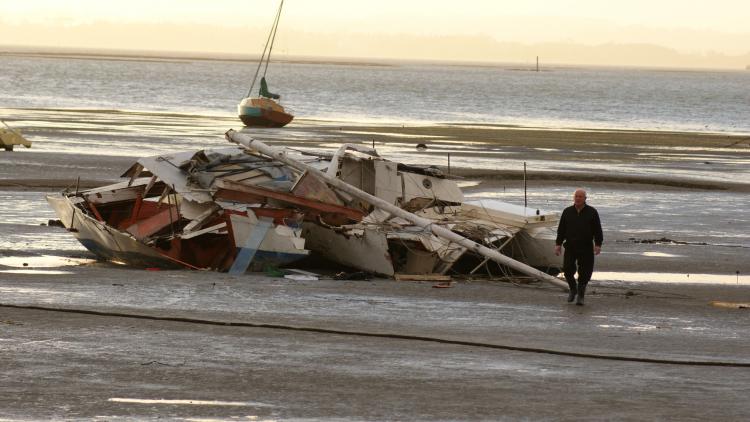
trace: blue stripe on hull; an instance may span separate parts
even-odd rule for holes
[[[143,255],[133,252],[114,251],[103,245],[91,239],[79,239],[80,243],[90,251],[100,257],[108,261],[119,261],[131,266],[143,268],[148,267],[156,267],[168,269],[177,269],[183,267],[166,259],[160,259]],[[268,267],[279,267],[291,264],[307,257],[308,253],[287,253],[258,250],[255,255],[247,270],[253,272],[259,272]]]
[[[258,107],[244,106],[240,106],[238,112],[239,110],[239,115],[244,116],[255,117],[259,117],[263,115],[263,111],[262,109]]]

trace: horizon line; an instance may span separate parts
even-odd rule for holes
[[[132,61],[214,61],[237,62],[253,62],[258,60],[260,56],[256,54],[220,52],[168,50],[154,50],[114,48],[71,47],[0,44],[0,56],[84,59],[102,59]],[[533,62],[505,61],[491,61],[436,59],[414,59],[379,57],[368,58],[364,57],[331,56],[317,55],[292,55],[280,53],[275,61],[280,63],[299,64],[378,66],[393,66],[399,64],[416,64],[481,67],[501,67],[516,66],[508,70],[535,71],[537,55],[532,57]],[[574,68],[578,67],[595,68],[625,68],[682,71],[713,71],[740,72],[750,70],[750,63],[744,68],[689,66],[677,66],[626,64],[559,63],[550,62],[539,68]]]

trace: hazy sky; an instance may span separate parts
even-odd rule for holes
[[[574,43],[592,46],[610,43],[621,44],[651,44],[670,48],[681,54],[703,54],[715,52],[727,55],[745,55],[750,53],[750,0],[536,0],[532,1],[472,0],[286,0],[279,34],[282,53],[336,55],[358,53],[354,42],[369,37],[404,35],[420,38],[424,43],[427,37],[455,37],[470,42],[468,37],[477,37],[497,43]],[[191,51],[190,43],[178,44],[181,32],[190,27],[201,37],[191,50],[254,54],[263,45],[264,37],[256,35],[268,30],[278,4],[277,0],[66,0],[0,0],[0,44],[43,45],[62,47],[89,47]],[[148,41],[136,36],[129,38],[122,35],[123,28],[130,26],[135,30],[143,30],[145,24],[161,24],[163,33],[151,31]],[[227,26],[227,31],[254,37],[243,43],[227,43],[216,31],[216,26]],[[381,56],[389,49],[377,47],[372,51]],[[392,45],[396,57],[407,53]],[[441,55],[440,51],[433,49],[431,55]]]

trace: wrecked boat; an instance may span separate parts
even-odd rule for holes
[[[31,148],[32,142],[23,137],[20,131],[12,128],[3,121],[1,119],[0,122],[4,128],[0,126],[0,146],[6,151],[12,152],[15,145],[22,145],[27,148]]]
[[[420,167],[391,162],[380,157],[374,149],[348,144],[343,146],[332,156],[323,155],[326,173],[360,190],[473,241],[489,247],[548,274],[555,275],[560,272],[559,259],[553,254],[558,216],[554,213],[548,213],[504,203],[494,204],[497,208],[489,208],[481,204],[467,203],[457,183],[435,167]],[[480,272],[490,275],[507,274],[507,269],[466,247],[440,237],[409,221],[369,204],[348,202],[349,206],[358,207],[368,214],[360,222],[336,227],[324,226],[307,221],[303,222],[303,234],[310,249],[332,261],[362,270],[390,276],[397,274],[473,274]]]
[[[538,277],[559,273],[559,258],[553,255],[557,215],[505,204],[494,208],[466,202],[458,185],[435,167],[412,166],[385,160],[374,149],[348,143],[333,153],[277,151],[239,142],[249,138],[231,130],[226,136],[240,146],[141,158],[122,175],[128,181],[95,189],[51,195],[47,198],[62,222],[88,249],[105,259],[136,265],[200,268],[236,273],[291,264],[311,254],[345,266],[386,276],[401,274],[508,274],[515,268]]]
[[[249,270],[261,270],[265,267],[290,264],[308,256],[310,252],[305,246],[301,224],[304,218],[327,218],[336,223],[362,218],[362,212],[307,200],[289,192],[300,174],[266,157],[248,154],[237,146],[196,152],[170,154],[141,158],[123,175],[128,181],[84,191],[69,191],[46,197],[64,226],[88,249],[103,259],[140,267],[211,269],[239,273]]]

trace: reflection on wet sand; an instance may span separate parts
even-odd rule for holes
[[[61,256],[45,255],[39,256],[12,256],[0,257],[0,266],[32,268],[53,268],[57,267],[82,265],[95,262],[96,261],[92,259],[74,258]]]
[[[644,273],[636,272],[629,273],[625,272],[595,272],[594,279],[598,280],[655,283],[682,283],[705,284],[744,285],[750,285],[750,275],[692,274],[645,272]]]
[[[15,274],[43,275],[57,275],[74,274],[68,271],[52,270],[23,269],[16,269],[14,270],[0,270],[0,273]]]
[[[526,162],[531,175],[552,172],[558,174],[594,174],[604,177],[637,177],[639,182],[649,183],[649,179],[690,179],[715,183],[727,182],[728,175],[732,183],[750,183],[750,142],[743,136],[637,131],[560,130],[455,124],[398,126],[394,125],[377,126],[328,121],[299,120],[283,130],[243,128],[244,132],[265,141],[300,148],[324,148],[345,142],[372,145],[395,161],[413,164],[429,162],[445,167],[449,153],[452,167],[488,171],[520,171],[522,162]],[[4,117],[35,141],[33,151],[78,154],[103,154],[111,156],[142,156],[164,152],[226,145],[222,135],[230,128],[238,128],[239,121],[232,115],[208,115],[118,110],[83,109],[2,109]],[[428,139],[428,151],[417,152],[414,147]]]
[[[230,401],[208,400],[175,399],[148,399],[126,398],[111,398],[107,401],[122,403],[145,404],[183,405],[210,406],[226,406],[261,407],[275,407],[269,404],[254,402],[234,402]]]

